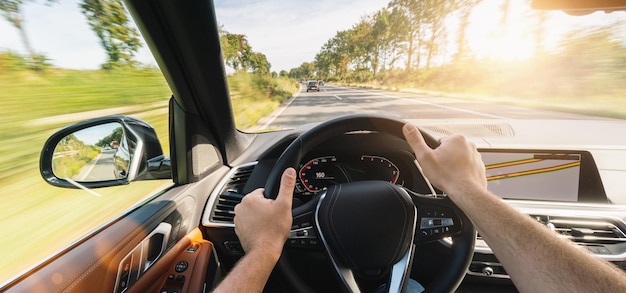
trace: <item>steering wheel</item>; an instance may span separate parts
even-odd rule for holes
[[[475,230],[467,216],[445,195],[423,195],[385,181],[358,181],[331,186],[320,192],[308,202],[293,209],[293,226],[286,246],[305,251],[313,246],[323,246],[341,282],[344,292],[361,292],[355,276],[370,278],[387,278],[386,292],[404,292],[410,275],[413,255],[417,245],[440,240],[452,236],[451,255],[446,271],[438,275],[426,288],[426,292],[453,292],[461,282],[469,266],[473,254]],[[406,122],[386,116],[358,114],[338,117],[320,124],[300,135],[286,148],[270,172],[266,183],[265,196],[274,199],[278,193],[282,171],[289,167],[297,168],[303,156],[319,144],[330,138],[357,131],[369,131],[387,134],[403,139],[402,128]],[[276,267],[277,273],[284,275],[288,285],[299,292],[311,290],[282,257]],[[430,148],[436,148],[440,143],[429,134],[421,132]]]

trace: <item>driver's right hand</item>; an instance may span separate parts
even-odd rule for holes
[[[406,123],[403,128],[403,133],[407,141],[413,150],[417,159],[423,170],[424,174],[433,185],[447,194],[454,200],[454,197],[461,196],[469,190],[486,189],[487,185],[485,173],[485,167],[481,157],[473,143],[468,141],[461,135],[456,134],[440,139],[440,145],[435,149],[431,149],[426,143],[419,130],[415,125]]]

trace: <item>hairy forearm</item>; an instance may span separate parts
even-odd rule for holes
[[[253,251],[248,253],[240,260],[226,277],[213,292],[262,292],[263,289],[280,255],[276,255],[265,251]]]
[[[559,237],[539,223],[527,216],[517,211],[494,195],[483,189],[469,187],[467,190],[450,195],[455,202],[472,220],[485,240],[506,269],[514,283],[520,292],[626,292],[626,275],[609,263],[595,257],[588,252],[577,247],[570,242]]]

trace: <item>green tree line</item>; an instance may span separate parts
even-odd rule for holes
[[[534,44],[534,56],[527,60],[506,62],[488,57],[478,58],[468,45],[467,29],[470,25],[470,17],[482,0],[392,0],[382,9],[364,16],[349,29],[339,31],[323,45],[312,61],[306,62],[288,72],[288,76],[297,79],[318,79],[354,83],[371,83],[390,86],[408,86],[439,90],[476,91],[503,94],[557,96],[614,93],[626,89],[626,76],[622,67],[626,62],[626,46],[624,40],[624,23],[615,23],[582,29],[573,29],[562,37],[556,48],[549,51],[544,47],[548,14],[543,11],[524,11],[527,23],[524,29]],[[512,0],[503,0],[498,4],[496,18],[498,25],[492,28],[491,34],[504,40],[511,17]],[[517,0],[528,4],[528,0]],[[457,22],[449,22],[453,17]]]
[[[122,141],[123,131],[121,127],[120,127],[113,129],[112,133],[106,136],[97,142],[95,145],[99,147],[103,147],[110,146],[113,141],[117,141],[119,143],[123,142]]]

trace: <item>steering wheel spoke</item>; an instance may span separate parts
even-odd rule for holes
[[[293,221],[289,237],[285,245],[289,248],[302,249],[321,250],[322,246],[318,235],[314,225],[314,218],[315,208],[320,197],[317,197],[303,205],[293,209],[292,212]]]
[[[442,194],[434,195],[424,195],[407,190],[411,196],[416,207],[418,207],[418,219],[414,243],[418,244],[431,242],[454,236],[461,233],[468,221],[465,216],[455,204],[446,196]]]

